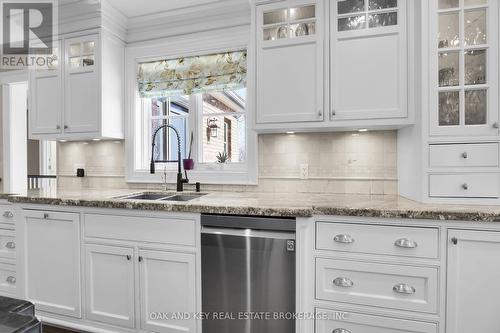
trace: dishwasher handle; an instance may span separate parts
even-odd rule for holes
[[[274,239],[291,240],[295,240],[295,232],[275,231],[260,230],[244,229],[222,228],[211,227],[207,227],[203,226],[201,230],[202,234],[209,234],[213,235],[232,236],[253,238],[265,238]]]

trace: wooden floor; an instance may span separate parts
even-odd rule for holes
[[[82,331],[75,331],[67,330],[59,328],[53,327],[47,325],[43,325],[43,333],[85,333]]]

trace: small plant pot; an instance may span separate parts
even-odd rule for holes
[[[183,159],[183,164],[184,170],[193,170],[194,168],[194,160],[192,159]]]

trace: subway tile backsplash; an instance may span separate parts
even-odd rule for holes
[[[396,159],[397,145],[397,131],[378,131],[380,132],[346,133],[268,134],[259,136],[259,186],[203,185],[205,191],[244,191],[300,193],[342,193],[373,194],[397,194],[397,163]],[[103,141],[101,142],[78,142],[58,143],[58,186],[65,189],[75,190],[89,188],[161,188],[161,185],[141,184],[127,184],[125,179],[124,156],[124,146],[122,141]],[[86,178],[78,178],[74,175],[77,167],[83,167],[86,171]],[[301,169],[304,165],[308,165],[308,179],[301,179]]]

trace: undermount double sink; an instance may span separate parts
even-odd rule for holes
[[[146,192],[142,193],[138,193],[131,195],[119,197],[116,199],[125,200],[135,200],[158,201],[162,201],[183,202],[187,202],[201,197],[207,194],[205,193],[185,193],[181,194],[176,192],[162,192],[164,193],[156,192]]]

